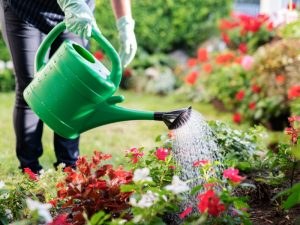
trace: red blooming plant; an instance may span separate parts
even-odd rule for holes
[[[199,166],[200,175],[199,179],[204,182],[200,185],[195,187],[191,192],[192,194],[196,194],[198,203],[194,206],[190,206],[180,214],[180,218],[185,218],[187,222],[194,208],[200,214],[200,218],[198,220],[199,224],[227,224],[228,220],[232,224],[236,225],[245,224],[250,224],[249,217],[247,210],[249,207],[243,198],[235,197],[233,193],[235,188],[241,184],[246,178],[240,175],[239,174],[239,170],[234,168],[229,168],[223,171],[223,177],[216,175],[221,172],[217,162],[210,162],[206,160],[198,160],[193,164]]]
[[[249,51],[252,52],[262,45],[270,41],[275,34],[272,21],[271,23],[268,16],[264,15],[259,15],[254,17],[242,14],[237,14],[233,13],[230,18],[221,19],[219,24],[219,28],[221,32],[221,37],[228,47],[232,49],[239,50],[240,53],[245,54]]]
[[[290,140],[292,145],[297,145],[299,137],[299,128],[300,116],[292,116],[288,118],[290,125],[291,126],[285,129],[286,134],[290,136]]]
[[[66,176],[63,182],[57,183],[58,193],[58,199],[61,200],[63,208],[69,208],[71,211],[68,216],[68,221],[75,225],[85,224],[85,220],[83,214],[85,214],[90,218],[97,212],[102,210],[113,215],[118,216],[123,215],[124,217],[128,216],[125,210],[129,208],[127,201],[132,192],[120,192],[120,185],[132,183],[132,173],[124,170],[121,166],[115,170],[111,164],[101,164],[112,156],[95,151],[90,163],[85,157],[80,157],[76,163],[77,169],[75,170],[69,167],[65,169]]]

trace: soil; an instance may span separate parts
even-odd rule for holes
[[[300,225],[300,207],[295,207],[290,210],[287,212],[282,212],[276,205],[266,204],[268,203],[264,204],[257,204],[251,205],[251,209],[249,212],[251,215],[251,220],[253,224],[254,225]]]
[[[257,188],[254,192],[250,192],[246,193],[251,199],[249,203],[250,207],[249,211],[253,225],[300,225],[300,205],[292,208],[289,210],[283,210],[280,203],[275,200],[272,202],[272,198],[278,193],[290,187],[290,181],[286,180],[288,181],[283,182],[281,186],[272,187],[268,185],[254,182],[254,183]],[[298,167],[295,172],[294,180],[294,184],[300,181],[300,171]],[[289,177],[290,177],[290,174],[285,174]]]

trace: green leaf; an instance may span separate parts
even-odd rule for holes
[[[202,187],[203,186],[199,185],[195,187],[191,190],[190,194],[191,192],[191,195],[193,195],[202,189]]]
[[[93,215],[90,221],[90,224],[93,225],[101,225],[105,223],[103,222],[106,222],[110,217],[111,216],[102,211],[99,211],[99,212]]]
[[[121,185],[120,190],[121,188],[121,192],[130,192],[135,190],[135,186],[133,185]]]

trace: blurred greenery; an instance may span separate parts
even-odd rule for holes
[[[208,0],[204,1],[194,0],[142,0],[136,0],[132,2],[132,13],[136,23],[135,31],[139,47],[150,52],[155,52],[160,51],[167,52],[179,48],[187,48],[194,49],[203,41],[210,37],[216,32],[217,24],[218,19],[229,14],[233,0]],[[113,44],[116,48],[118,45],[118,33],[116,29],[114,17],[109,0],[98,0],[96,4],[95,16],[101,31]],[[93,44],[91,48],[96,48]]]

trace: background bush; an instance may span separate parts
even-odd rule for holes
[[[6,92],[14,90],[15,85],[15,81],[12,70],[8,69],[4,69],[6,70],[0,71],[0,92]]]
[[[139,47],[141,47],[150,52],[162,51],[167,52],[177,48],[193,48],[216,32],[217,22],[218,19],[227,15],[231,8],[232,0],[208,0],[204,1],[194,0],[142,0],[136,0],[132,2],[132,10],[133,16],[136,22],[136,26],[135,30]],[[109,0],[100,0],[96,2],[96,9],[95,14],[97,22],[102,32],[113,44],[117,49],[118,43],[118,33],[116,29],[114,17]]]

